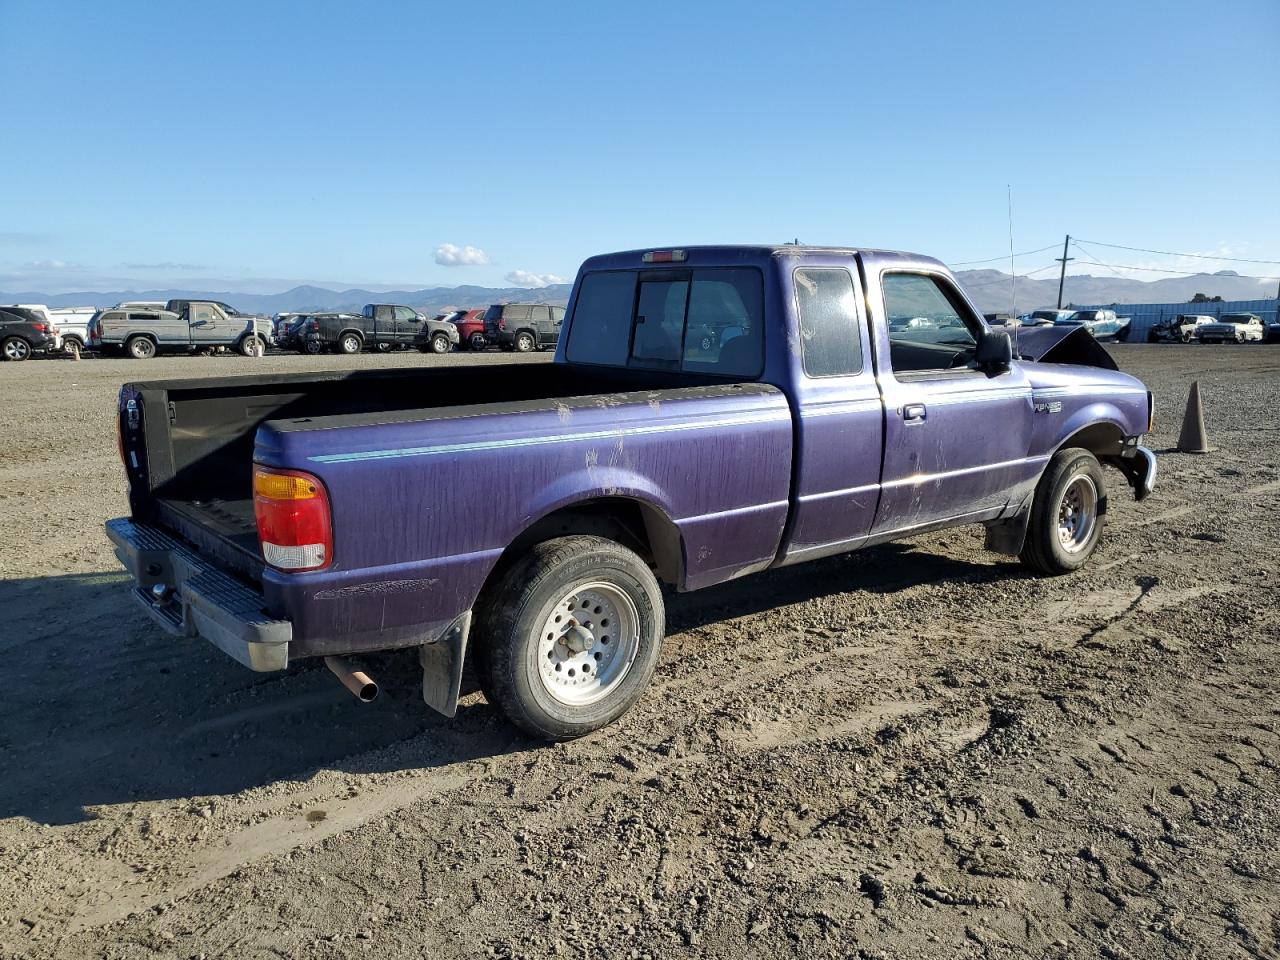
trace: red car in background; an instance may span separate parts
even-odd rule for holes
[[[460,346],[473,350],[482,350],[491,345],[485,337],[483,317],[485,312],[483,308],[463,311],[456,311],[439,315],[436,320],[445,320],[452,323],[457,327],[459,334]]]

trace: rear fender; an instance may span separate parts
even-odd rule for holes
[[[648,478],[621,467],[591,465],[560,478],[540,493],[531,504],[531,518],[511,541],[513,546],[528,543],[531,532],[553,515],[578,508],[607,513],[611,506],[631,506],[639,510],[645,530],[636,532],[646,539],[660,579],[683,586],[685,567],[683,537],[675,520],[669,499]]]

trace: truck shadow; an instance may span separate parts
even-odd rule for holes
[[[469,697],[452,721],[436,715],[421,702],[416,656],[408,651],[379,655],[365,662],[384,690],[374,704],[362,704],[344,690],[319,661],[302,661],[284,674],[252,674],[204,642],[170,639],[133,605],[123,574],[105,573],[0,581],[0,658],[7,666],[6,694],[0,701],[0,818],[21,817],[52,826],[93,819],[95,806],[228,795],[285,781],[305,781],[324,770],[362,774],[439,767],[542,747],[517,733],[481,697]],[[669,610],[669,633],[846,591],[888,592],[927,582],[977,582],[1009,576],[1009,564],[970,564],[896,544],[759,575],[696,594],[673,597]]]

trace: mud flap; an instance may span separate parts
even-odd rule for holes
[[[984,547],[987,551],[1010,556],[1019,556],[1023,548],[1030,519],[1032,498],[1028,498],[1014,515],[1006,519],[987,524]]]
[[[471,611],[467,611],[458,617],[435,643],[419,646],[419,658],[423,671],[423,699],[427,705],[447,717],[455,717],[460,691],[463,666],[472,616]]]

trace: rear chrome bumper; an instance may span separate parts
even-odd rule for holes
[[[166,632],[181,637],[202,637],[251,670],[264,672],[286,669],[293,625],[287,620],[274,619],[263,611],[263,595],[201,558],[185,545],[161,529],[119,517],[105,523],[106,532],[115,547],[116,555],[135,580],[134,597]]]

